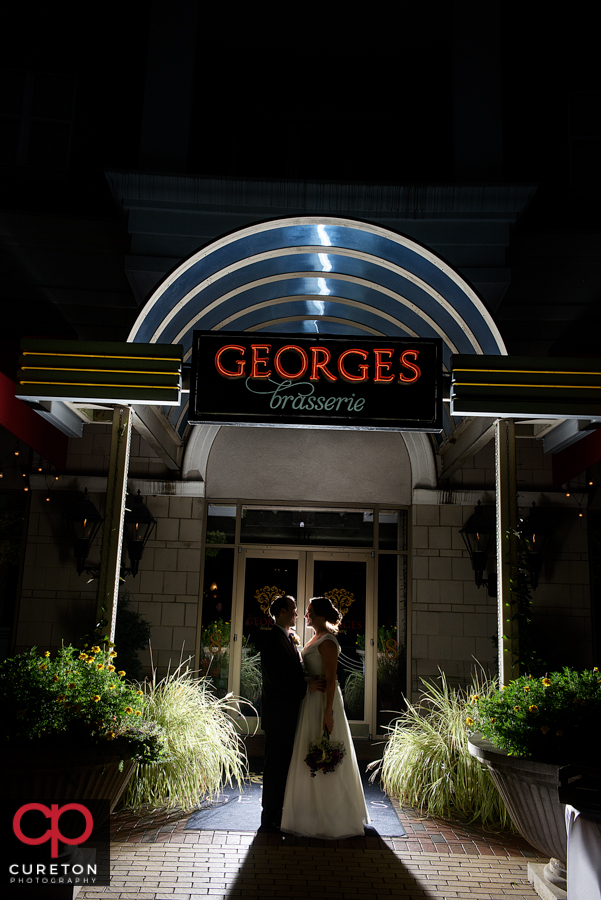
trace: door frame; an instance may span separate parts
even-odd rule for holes
[[[314,573],[314,562],[324,560],[339,562],[349,560],[365,562],[365,673],[364,722],[368,735],[375,735],[377,730],[377,675],[376,664],[377,604],[374,598],[374,573],[375,553],[368,549],[357,550],[327,549],[320,550],[290,549],[285,546],[275,548],[271,547],[239,547],[235,585],[232,600],[232,624],[230,642],[230,669],[228,679],[228,690],[238,697],[240,690],[240,674],[242,659],[242,645],[246,564],[246,559],[294,559],[298,561],[297,591],[296,595],[298,615],[297,631],[303,644],[306,640],[304,616],[309,600],[313,595]]]

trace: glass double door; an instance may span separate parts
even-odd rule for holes
[[[338,636],[341,649],[338,668],[338,677],[352,731],[359,736],[368,736],[376,733],[374,718],[376,706],[376,654],[374,644],[376,617],[373,600],[373,558],[370,552],[276,550],[241,548],[238,561],[237,582],[232,605],[230,653],[231,657],[229,689],[251,702],[252,706],[242,703],[242,712],[253,720],[255,715],[253,708],[260,714],[261,697],[260,652],[263,640],[273,624],[269,611],[270,604],[276,596],[285,593],[296,597],[298,610],[297,633],[302,646],[313,634],[306,625],[304,615],[310,599],[315,596],[327,596],[343,616]]]

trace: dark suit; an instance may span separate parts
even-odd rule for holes
[[[265,732],[265,754],[263,778],[262,813],[262,825],[280,825],[287,775],[292,753],[299,707],[306,692],[306,686],[300,654],[282,629],[275,625],[265,637],[261,653],[263,683],[261,724]]]

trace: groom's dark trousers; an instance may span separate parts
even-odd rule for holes
[[[265,753],[263,777],[262,811],[261,824],[268,827],[280,825],[287,775],[292,753],[299,707],[307,689],[299,652],[282,629],[275,625],[265,636],[261,653],[263,681],[261,725],[265,732]]]

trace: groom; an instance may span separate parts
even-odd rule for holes
[[[280,825],[287,775],[292,754],[299,707],[307,688],[300,654],[291,631],[297,620],[297,604],[293,597],[286,595],[275,598],[271,605],[270,612],[275,624],[266,636],[261,653],[263,683],[261,724],[265,732],[265,752],[263,780],[261,831],[278,831]],[[311,690],[324,690],[319,681],[310,685]]]

